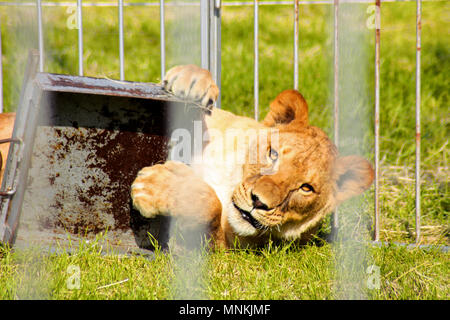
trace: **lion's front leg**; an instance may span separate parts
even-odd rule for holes
[[[191,225],[204,225],[208,230],[211,237],[218,242],[221,242],[223,237],[220,223],[222,207],[217,195],[211,187],[199,177],[195,175],[192,169],[183,163],[174,161],[169,161],[165,163],[143,168],[138,174],[131,187],[131,194],[133,205],[145,218],[151,218],[160,215],[168,215],[178,218],[183,218],[184,223]]]

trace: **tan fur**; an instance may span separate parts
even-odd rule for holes
[[[236,240],[243,245],[264,245],[268,239],[297,239],[306,242],[316,230],[323,218],[341,202],[366,190],[372,184],[374,173],[369,162],[358,156],[340,157],[334,145],[322,130],[308,124],[308,106],[302,95],[294,90],[285,90],[270,104],[270,111],[262,123],[246,117],[241,117],[220,109],[215,109],[204,119],[211,137],[204,150],[201,162],[192,164],[191,168],[182,163],[172,161],[142,169],[132,186],[132,198],[134,206],[146,217],[152,217],[158,214],[195,217],[196,221],[220,221],[220,226],[215,229],[212,235],[220,245],[231,246]],[[217,99],[218,91],[208,71],[191,65],[175,67],[168,72],[163,82],[168,89],[186,99],[200,101],[204,105],[208,105],[211,98]],[[243,138],[239,135],[228,137],[228,131],[242,129],[257,133],[256,138],[244,137],[245,162],[234,161],[243,151],[236,148],[235,139]],[[274,140],[270,140],[271,145],[264,148],[260,143],[261,131],[278,130],[278,150],[274,149]],[[251,152],[256,152],[261,162],[249,162]],[[150,173],[152,178],[145,178]]]
[[[15,117],[15,113],[0,113],[0,140],[11,138],[14,125]],[[9,149],[9,143],[0,144],[0,186],[2,181]]]
[[[212,235],[219,245],[224,245],[223,233],[220,222],[222,209],[220,201],[216,197],[213,189],[201,180],[201,178],[195,175],[192,169],[184,164],[172,161],[168,161],[162,165],[160,164],[142,169],[133,183],[131,190],[134,206],[149,219],[158,215],[169,215],[180,218],[186,218],[184,222],[202,225],[209,229]],[[205,212],[200,216],[198,212]],[[195,195],[195,199],[191,196]]]

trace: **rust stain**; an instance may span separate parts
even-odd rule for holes
[[[415,138],[416,136],[416,141],[420,141],[421,139],[421,133],[420,132],[416,132]]]
[[[79,186],[75,186],[74,193],[80,206],[78,214],[69,214],[67,202],[67,189],[56,186],[57,192],[52,206],[58,213],[53,221],[54,227],[61,228],[75,234],[98,233],[107,229],[120,230],[126,230],[130,228],[130,187],[138,171],[143,167],[152,165],[158,162],[165,161],[168,153],[168,137],[126,131],[122,132],[104,129],[100,130],[93,128],[83,130],[83,135],[78,129],[70,128],[63,130],[58,128],[54,129],[55,135],[65,144],[59,143],[52,146],[54,151],[50,161],[57,162],[63,161],[81,149],[90,150],[89,154],[86,158],[86,166],[90,174],[80,177]],[[50,174],[48,178],[50,185],[55,186],[55,181],[61,175],[58,173]],[[103,172],[109,179],[108,183],[102,183],[97,176],[98,172]],[[106,202],[104,208],[101,212],[91,208],[98,208],[98,203],[99,198]],[[113,229],[105,223],[106,216],[113,216],[114,222]],[[41,222],[43,228],[49,228],[52,220],[47,217]],[[78,171],[75,165],[70,165],[69,171]]]
[[[128,229],[130,225],[129,220],[129,215],[125,214],[128,210],[130,196],[129,189],[136,176],[138,171],[144,167],[163,161],[167,158],[168,150],[168,138],[159,136],[145,135],[139,135],[128,132],[120,132],[113,138],[104,143],[97,144],[96,151],[96,156],[104,160],[99,166],[109,177],[112,185],[118,185],[119,189],[113,190],[114,194],[110,213],[114,216],[116,223],[116,228],[123,229]],[[103,191],[94,186],[88,190],[87,195],[91,196]],[[128,155],[132,155],[132,162]],[[104,137],[99,137],[99,139],[104,139]]]

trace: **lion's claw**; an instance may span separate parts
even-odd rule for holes
[[[166,74],[162,82],[164,89],[172,93],[176,96],[182,99],[198,103],[207,108],[211,109],[219,94],[219,89],[213,80],[210,72],[195,65],[184,65],[182,66],[177,66],[170,69]]]

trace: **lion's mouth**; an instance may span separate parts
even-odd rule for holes
[[[258,221],[252,216],[250,212],[246,211],[239,207],[233,202],[234,207],[239,211],[243,219],[250,223],[254,228],[259,229],[264,229],[265,227]]]

